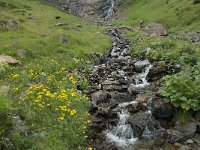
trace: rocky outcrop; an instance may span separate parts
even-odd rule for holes
[[[117,5],[121,2],[123,1],[121,0],[64,0],[61,2],[57,0],[43,0],[46,2],[53,4],[57,6],[61,9],[69,13],[85,18],[95,18],[95,20],[102,18],[107,19],[111,19],[113,16],[116,10]]]
[[[164,36],[168,35],[168,31],[167,30],[162,24],[158,23],[150,23],[152,24],[148,24],[145,28],[146,29],[144,29],[147,34],[151,37],[158,36]]]
[[[22,65],[22,62],[10,56],[6,55],[0,55],[0,62],[6,63],[10,65]]]

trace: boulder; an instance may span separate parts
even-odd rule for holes
[[[0,55],[0,62],[2,62],[6,63],[10,65],[22,65],[21,61],[18,60],[10,56],[6,55]]]
[[[152,109],[152,113],[155,118],[173,118],[175,110],[173,106],[168,103],[167,104],[164,100],[160,99],[157,99],[153,101]]]
[[[108,92],[104,90],[100,90],[95,92],[91,95],[91,97],[92,103],[96,105],[103,103],[109,102],[110,101],[109,97],[110,99],[110,96]]]
[[[113,101],[116,101],[118,103],[128,102],[132,101],[132,96],[130,94],[126,93],[119,93],[117,94],[112,97]]]
[[[146,29],[144,29],[147,34],[152,37],[157,36],[167,36],[168,35],[168,31],[167,30],[162,24],[158,23],[150,23],[152,24],[148,24],[145,28]]]
[[[141,111],[139,112],[134,114],[130,116],[129,120],[128,118],[128,123],[130,123],[134,131],[135,138],[136,137],[140,137],[143,133],[146,127],[150,121],[151,117],[151,113],[147,111],[145,112]]]
[[[140,61],[135,62],[134,66],[135,64],[135,70],[138,72],[142,72],[143,69],[150,64],[148,60],[144,60]]]
[[[170,142],[173,143],[180,142],[184,142],[189,139],[193,137],[195,135],[197,128],[197,124],[193,122],[192,123],[188,123],[183,125],[178,125],[173,128],[175,129],[171,129],[167,131],[168,135],[168,137],[167,137]]]

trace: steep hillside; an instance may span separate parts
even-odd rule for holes
[[[200,3],[198,3],[194,4],[193,0],[127,0],[127,1],[123,3],[119,9],[120,15],[119,19],[117,20],[122,24],[130,25],[132,26],[136,24],[140,21],[142,20],[146,23],[147,22],[158,22],[162,23],[171,29],[184,30],[193,30],[200,29]]]

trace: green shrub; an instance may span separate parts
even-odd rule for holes
[[[196,66],[191,69],[186,69],[186,70],[174,75],[169,76],[165,76],[163,79],[164,83],[164,87],[161,92],[161,95],[165,97],[167,102],[169,102],[176,107],[186,110],[192,110],[197,111],[195,110],[200,110],[200,95],[199,91],[200,87],[200,65]]]
[[[193,4],[196,4],[200,3],[200,0],[193,0]]]

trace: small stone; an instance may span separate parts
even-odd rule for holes
[[[63,35],[59,37],[59,41],[61,41],[63,43],[67,44],[68,42],[67,38]]]
[[[189,146],[185,145],[186,146],[182,146],[177,150],[191,150],[191,148]]]
[[[189,139],[184,143],[189,144],[193,144],[195,142],[191,139]]]
[[[182,145],[181,144],[176,142],[176,143],[173,144],[173,146],[177,149],[181,147]]]
[[[7,27],[12,28],[14,28],[17,24],[17,22],[13,20],[11,20],[11,19],[7,21]]]
[[[17,51],[17,55],[21,58],[25,58],[27,54],[28,53],[24,50],[22,49]]]

